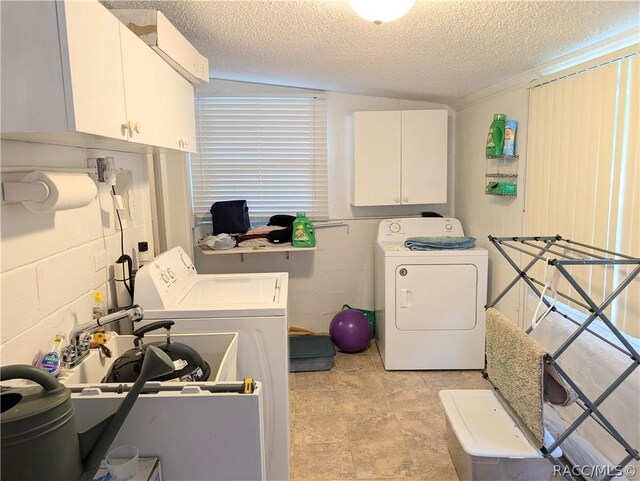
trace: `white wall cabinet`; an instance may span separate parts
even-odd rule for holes
[[[159,117],[167,120],[161,123],[159,145],[173,149],[194,152],[196,143],[195,134],[195,120],[194,93],[192,84],[174,71],[161,57],[157,56],[155,66],[158,85],[158,101]]]
[[[123,69],[120,48],[120,33],[119,22],[99,4],[92,2],[68,2],[59,4],[59,25],[64,79],[69,78],[64,86],[67,105],[67,129],[115,138],[127,138],[122,126],[126,119],[126,112],[124,98]]]
[[[447,110],[414,110],[412,111],[393,111],[355,112],[354,116],[352,205],[359,206],[424,204],[447,203]]]
[[[139,38],[124,25],[120,23],[120,39],[123,69],[124,99],[126,118],[124,130],[128,139],[137,142],[152,145],[156,144],[159,139],[158,91],[157,74],[155,68],[155,53],[151,51],[145,43],[141,42]]]
[[[2,50],[2,138],[121,150],[144,151],[150,145],[190,151],[195,149],[195,139],[186,140],[183,146],[171,145],[162,136],[162,125],[172,123],[185,139],[195,133],[195,117],[193,113],[193,89],[179,88],[160,94],[160,89],[170,84],[176,86],[187,81],[171,68],[162,71],[163,78],[159,78],[160,70],[156,67],[159,56],[96,0],[84,1],[30,2],[8,2],[2,6],[2,44],[21,47]],[[172,92],[179,96],[170,112],[180,109],[184,114],[170,115],[159,108],[162,99]],[[189,107],[192,115],[188,117]]]

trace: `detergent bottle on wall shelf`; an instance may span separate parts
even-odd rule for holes
[[[292,246],[298,248],[311,248],[316,246],[314,225],[306,217],[304,212],[296,212],[296,218],[293,222]]]
[[[490,127],[487,139],[486,148],[486,157],[499,157],[503,155],[506,114],[495,114],[494,119]]]
[[[503,155],[506,157],[515,157],[515,140],[517,128],[517,121],[513,120],[507,120],[505,124],[505,131],[504,142]]]

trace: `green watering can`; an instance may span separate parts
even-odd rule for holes
[[[172,372],[175,366],[166,354],[154,346],[149,346],[146,351],[140,375],[115,413],[84,433],[78,434],[76,431],[71,391],[60,383],[50,374],[28,365],[16,365],[0,367],[0,381],[15,379],[24,379],[36,382],[39,386],[2,387],[0,395],[1,413],[0,418],[1,436],[1,465],[0,476],[3,481],[91,481],[147,380]]]

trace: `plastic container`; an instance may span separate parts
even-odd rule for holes
[[[293,227],[292,246],[296,248],[311,248],[316,246],[315,231],[313,224],[306,217],[304,212],[296,212],[296,218],[293,222],[292,229]]]
[[[486,157],[498,157],[503,155],[506,114],[495,114],[494,119],[490,127],[487,139],[486,148]]]
[[[93,319],[97,319],[107,314],[107,309],[105,301],[104,296],[101,291],[95,291],[94,296],[94,304],[92,309],[93,315]]]
[[[553,467],[550,461],[544,458],[539,450],[533,447],[491,390],[442,390],[439,394],[445,413],[446,421],[447,445],[454,465],[461,481],[534,481],[551,480]],[[552,441],[551,437],[545,430],[545,445],[550,445]],[[559,448],[552,453],[557,457],[563,454]]]
[[[133,445],[124,445],[111,450],[105,458],[105,464],[114,481],[125,481],[133,477],[138,472],[139,454],[137,446]]]
[[[485,193],[490,194],[498,195],[513,196],[517,195],[517,184],[513,182],[489,181],[486,185],[485,189]]]
[[[331,370],[333,366],[333,359],[336,354],[335,348],[329,336],[289,336],[289,372],[298,372],[321,371]]]
[[[59,377],[58,376],[62,367],[62,357],[61,353],[64,341],[65,341],[64,335],[57,334],[54,338],[51,350],[42,355],[38,360],[36,365],[41,369],[51,374],[55,377]]]
[[[503,155],[507,157],[511,157],[515,156],[515,141],[517,129],[517,121],[513,120],[507,120],[505,124],[505,135],[504,144]]]

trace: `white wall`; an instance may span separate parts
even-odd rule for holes
[[[31,363],[41,351],[48,350],[56,333],[68,335],[73,326],[91,319],[94,291],[102,289],[111,307],[113,295],[108,281],[113,269],[108,269],[120,255],[120,237],[109,187],[100,185],[98,198],[87,207],[41,215],[32,213],[20,204],[1,204],[0,260],[1,304],[1,364]],[[113,156],[117,168],[132,171],[132,185],[134,213],[132,225],[125,229],[125,253],[131,255],[138,241],[147,240],[153,250],[146,155],[134,154],[3,140],[1,144],[2,167],[31,165],[55,167],[86,168],[87,158]],[[106,260],[107,267],[96,268],[94,258],[96,254]],[[2,174],[2,180],[15,180],[16,174]]]
[[[526,167],[526,136],[528,92],[526,88],[521,88],[478,103],[456,112],[455,153],[455,216],[460,219],[468,234],[477,238],[478,244],[489,250],[489,270],[488,301],[492,300],[515,276],[515,272],[487,239],[487,235],[502,236],[516,236],[522,233],[523,210],[525,190],[524,186]],[[486,168],[485,147],[489,127],[495,113],[505,113],[507,117],[518,121],[518,131],[516,141],[516,152],[520,157],[518,167],[518,195],[514,197],[502,197],[484,194]],[[515,321],[520,320],[519,307],[520,289],[512,289],[497,307],[508,317]]]
[[[195,263],[199,272],[208,273],[285,271],[290,273],[289,296],[289,319],[291,324],[326,333],[331,318],[346,303],[355,307],[373,309],[373,247],[380,218],[416,215],[423,211],[436,211],[446,216],[453,211],[453,151],[454,113],[446,105],[424,102],[327,92],[329,206],[329,218],[345,221],[342,227],[321,228],[317,230],[318,250],[313,252],[293,252],[288,260],[284,253],[246,254],[242,263],[239,255],[203,255],[195,248]],[[354,207],[349,204],[351,184],[350,168],[352,131],[351,116],[354,111],[399,110],[406,109],[449,109],[449,203],[437,205],[373,207]],[[211,93],[255,93],[291,91],[285,88],[244,83],[215,80],[197,90],[196,95]],[[176,184],[172,189],[180,188]]]

